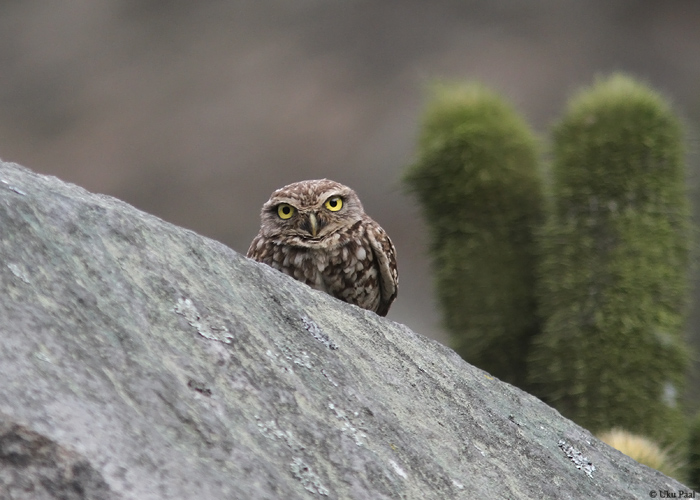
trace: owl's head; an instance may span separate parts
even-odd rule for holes
[[[263,206],[261,214],[262,226],[262,233],[269,238],[283,237],[286,243],[299,246],[314,247],[343,230],[348,229],[363,218],[364,212],[361,202],[353,190],[339,183],[326,179],[296,182],[276,190]]]

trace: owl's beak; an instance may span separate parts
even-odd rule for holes
[[[315,214],[310,212],[309,216],[309,220],[311,228],[311,233],[313,237],[317,237],[318,227],[318,222]]]

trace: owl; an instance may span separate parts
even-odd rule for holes
[[[315,289],[323,291],[339,299],[385,316],[397,294],[398,276],[394,246],[385,231],[365,213],[357,194],[349,187],[327,179],[296,182],[276,190],[263,206],[261,214],[261,229],[250,245],[247,256],[285,273]]]

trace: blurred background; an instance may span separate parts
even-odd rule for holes
[[[412,158],[427,85],[437,79],[479,81],[506,96],[542,135],[562,111],[568,96],[598,76],[622,69],[668,96],[688,123],[693,149],[696,124],[700,122],[700,3],[696,0],[655,1],[649,0],[473,0],[239,0],[235,1],[133,0],[0,1],[0,157],[98,192],[112,195],[175,224],[186,227],[245,253],[259,226],[259,210],[274,189],[298,180],[327,177],[355,188],[368,213],[386,229],[397,247],[401,280],[400,294],[388,317],[444,342],[433,295],[424,226],[415,200],[405,193],[399,179]],[[700,316],[695,312],[688,333],[697,332]],[[691,156],[693,189],[697,173]]]

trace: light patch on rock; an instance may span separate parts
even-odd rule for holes
[[[333,350],[337,349],[338,347],[330,338],[327,334],[323,332],[319,326],[311,319],[307,316],[303,315],[301,318],[304,328],[317,340],[321,342],[329,348]]]
[[[8,189],[20,195],[24,196],[27,194],[26,193],[17,187],[13,185],[9,184],[9,182],[3,179],[0,179],[0,183],[4,184],[7,188]]]
[[[178,314],[184,317],[190,325],[194,327],[201,336],[209,340],[213,340],[229,344],[233,342],[233,337],[228,330],[226,326],[212,325],[212,322],[207,318],[202,316],[188,297],[187,299],[179,298],[174,310]]]
[[[279,428],[274,420],[269,420],[263,423],[257,414],[255,417],[258,422],[257,425],[262,435],[271,440],[279,440],[285,442],[291,450],[297,452],[305,449],[305,446],[295,437],[291,431],[287,430],[282,430]]]
[[[576,468],[585,472],[589,478],[593,477],[592,475],[596,468],[589,459],[585,457],[578,449],[562,440],[559,440],[558,445],[571,461],[575,464]]]
[[[342,423],[341,431],[349,434],[358,446],[363,446],[362,440],[367,438],[366,434],[359,430],[352,423],[347,412],[339,408],[334,403],[329,403],[328,406],[335,414],[337,419]],[[360,416],[358,412],[353,412],[352,416],[356,418]]]
[[[26,271],[19,265],[14,263],[10,263],[6,265],[10,271],[18,278],[27,284],[31,284],[30,280]]]
[[[407,478],[407,474],[406,473],[395,461],[389,459],[389,463],[397,474],[401,477],[405,479]]]
[[[290,468],[294,477],[299,480],[304,488],[310,492],[317,493],[321,495],[328,496],[329,490],[322,484],[318,475],[313,472],[309,465],[308,465],[300,459],[294,456],[293,461],[290,465]]]

